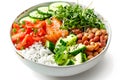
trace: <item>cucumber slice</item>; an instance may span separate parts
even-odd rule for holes
[[[35,11],[30,12],[29,15],[29,16],[33,18],[42,19],[43,17],[43,15],[41,14],[39,14],[39,12],[35,10]]]
[[[41,14],[36,10],[29,13],[30,18],[31,17],[37,19],[43,20],[50,17],[50,15],[47,15]]]
[[[79,64],[84,62],[87,61],[87,58],[85,53],[79,52],[81,53],[77,54],[74,58],[75,58],[75,64]]]
[[[70,6],[70,4],[66,2],[56,2],[51,4],[50,3],[49,8],[50,10],[54,11],[58,10],[58,7],[62,5],[63,7],[66,6]]]
[[[51,14],[48,8],[49,7],[39,7],[38,10],[39,13],[44,14]]]
[[[76,55],[75,58],[75,63],[76,65],[82,63],[82,53],[80,53]]]
[[[67,36],[67,38],[64,38],[59,41],[65,46],[68,46],[75,45],[77,40],[77,36],[73,34],[69,34],[71,35]]]
[[[82,44],[77,44],[75,45],[71,47],[70,46],[70,50],[69,53],[74,56],[80,53],[80,52],[84,52],[86,48],[86,46]]]
[[[68,59],[64,65],[74,65],[75,63],[75,61],[71,59]]]
[[[68,58],[68,54],[60,53],[62,54],[56,54],[55,57],[55,62],[59,65],[64,65]]]
[[[55,45],[51,42],[47,40],[45,46],[53,52]]]
[[[21,18],[19,21],[20,24],[23,24],[25,20],[26,21],[29,21],[33,23],[36,22],[36,19],[32,18],[28,16]]]

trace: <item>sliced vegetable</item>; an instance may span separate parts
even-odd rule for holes
[[[85,53],[79,52],[81,53],[77,54],[74,58],[75,58],[75,64],[79,64],[84,62],[87,61],[87,58]]]
[[[38,10],[39,13],[48,15],[52,13],[48,13],[50,12],[48,8],[49,7],[39,7]]]
[[[80,52],[84,52],[86,48],[86,46],[82,44],[75,44],[77,45],[72,45],[74,46],[70,47],[70,49],[69,53],[74,56],[80,53]]]
[[[35,10],[35,11],[30,12],[29,15],[30,17],[38,19],[43,19],[44,18],[42,14],[39,14],[39,12]]]
[[[43,20],[50,17],[50,15],[47,15],[41,14],[36,10],[29,13],[30,18],[31,17],[37,19]]]
[[[37,22],[35,21],[37,20],[28,16],[21,18],[19,21],[20,24],[23,24],[25,20],[26,21],[29,21],[33,23]]]
[[[50,10],[54,11],[58,10],[58,7],[61,6],[65,7],[66,6],[70,6],[70,4],[66,2],[56,2],[51,4],[50,3],[49,8]]]
[[[45,46],[53,52],[53,51],[55,47],[55,45],[51,42],[47,40]]]
[[[54,51],[56,53],[61,49],[59,48],[63,48],[60,46],[63,46],[64,49],[64,46],[60,41],[63,39],[61,37],[56,43]],[[65,45],[65,49],[61,50],[60,52],[66,49],[66,47]]]
[[[73,34],[69,34],[71,35],[67,36],[67,38],[64,38],[60,40],[61,44],[67,46],[75,45],[77,40],[77,36]]]
[[[63,65],[74,65],[75,63],[76,62],[72,59],[67,59],[66,63]]]
[[[26,48],[30,46],[34,43],[34,40],[32,38],[32,36],[28,35],[30,34],[27,34],[22,41],[17,44],[16,43],[16,47],[19,51],[20,50],[24,48]]]
[[[54,56],[55,62],[59,65],[64,65],[68,58],[68,54],[66,53],[64,52],[66,51],[62,52],[61,53],[60,55],[59,53],[55,54],[55,58]]]

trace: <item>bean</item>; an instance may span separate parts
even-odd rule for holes
[[[86,58],[90,59],[94,57],[93,55],[90,55]]]
[[[87,51],[84,52],[88,55],[92,55],[94,53],[90,51],[85,50]]]
[[[97,28],[93,28],[92,30],[93,34],[94,32],[95,34],[98,29]]]
[[[82,40],[78,40],[77,43],[82,43]]]
[[[106,35],[107,33],[108,32],[104,29],[101,29],[102,34]]]
[[[90,42],[95,42],[94,39],[90,39]]]
[[[104,38],[107,42],[108,39],[108,35],[105,35]]]
[[[98,52],[94,52],[93,56],[95,56],[99,54]]]
[[[89,34],[85,32],[84,35],[84,36],[88,36]]]
[[[99,41],[100,37],[99,36],[95,36],[94,39],[95,42]]]
[[[77,33],[77,38],[80,39],[81,39],[83,35],[81,34],[83,33],[79,33],[78,35]]]
[[[100,48],[96,51],[99,53],[104,49],[102,48]]]
[[[95,42],[90,42],[90,45],[95,45]]]
[[[83,36],[82,39],[83,42],[88,39],[87,36]]]
[[[90,33],[88,36],[89,39],[91,39],[95,36],[94,33]]]
[[[94,45],[87,45],[86,47],[88,51],[93,51],[94,49]]]
[[[103,42],[104,38],[104,35],[101,35],[100,38],[100,42]]]
[[[100,36],[102,34],[100,30],[98,30],[95,32],[95,36]]]
[[[88,45],[89,44],[88,40],[86,40],[82,43],[85,45]]]
[[[97,43],[95,43],[95,46],[94,50],[97,50],[99,48],[99,44]]]
[[[106,44],[105,39],[102,43],[101,41],[101,46],[99,47],[105,47]]]

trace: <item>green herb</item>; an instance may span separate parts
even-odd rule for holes
[[[62,7],[64,6],[59,6],[57,11],[55,11],[53,16],[57,18],[62,21],[63,21],[63,23],[61,27],[63,29],[67,29],[80,28],[80,29],[89,27],[98,28],[105,28],[105,26],[102,22],[96,15],[97,14],[95,14],[93,9],[84,8],[78,5],[70,5],[72,6],[68,6]]]
[[[12,32],[16,33],[18,31],[16,30],[18,29],[14,28],[13,27]]]
[[[22,50],[26,48],[23,46],[19,49]]]
[[[34,28],[33,27],[33,32],[36,34],[38,31],[38,29]]]
[[[52,23],[50,19],[47,19],[47,23],[50,25]]]
[[[21,28],[22,32],[25,32],[25,28]]]

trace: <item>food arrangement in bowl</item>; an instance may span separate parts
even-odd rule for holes
[[[11,39],[19,55],[32,62],[38,63],[49,66],[60,66],[64,67],[74,65],[84,64],[86,62],[91,60],[102,53],[101,53],[105,48],[108,43],[108,41],[109,35],[105,25],[101,18],[97,15],[96,14],[93,9],[91,9],[81,6],[83,5],[74,4],[66,2],[51,2],[53,3],[48,3],[44,5],[38,5],[33,7],[29,10],[23,13],[13,22],[10,34],[11,34]]]

